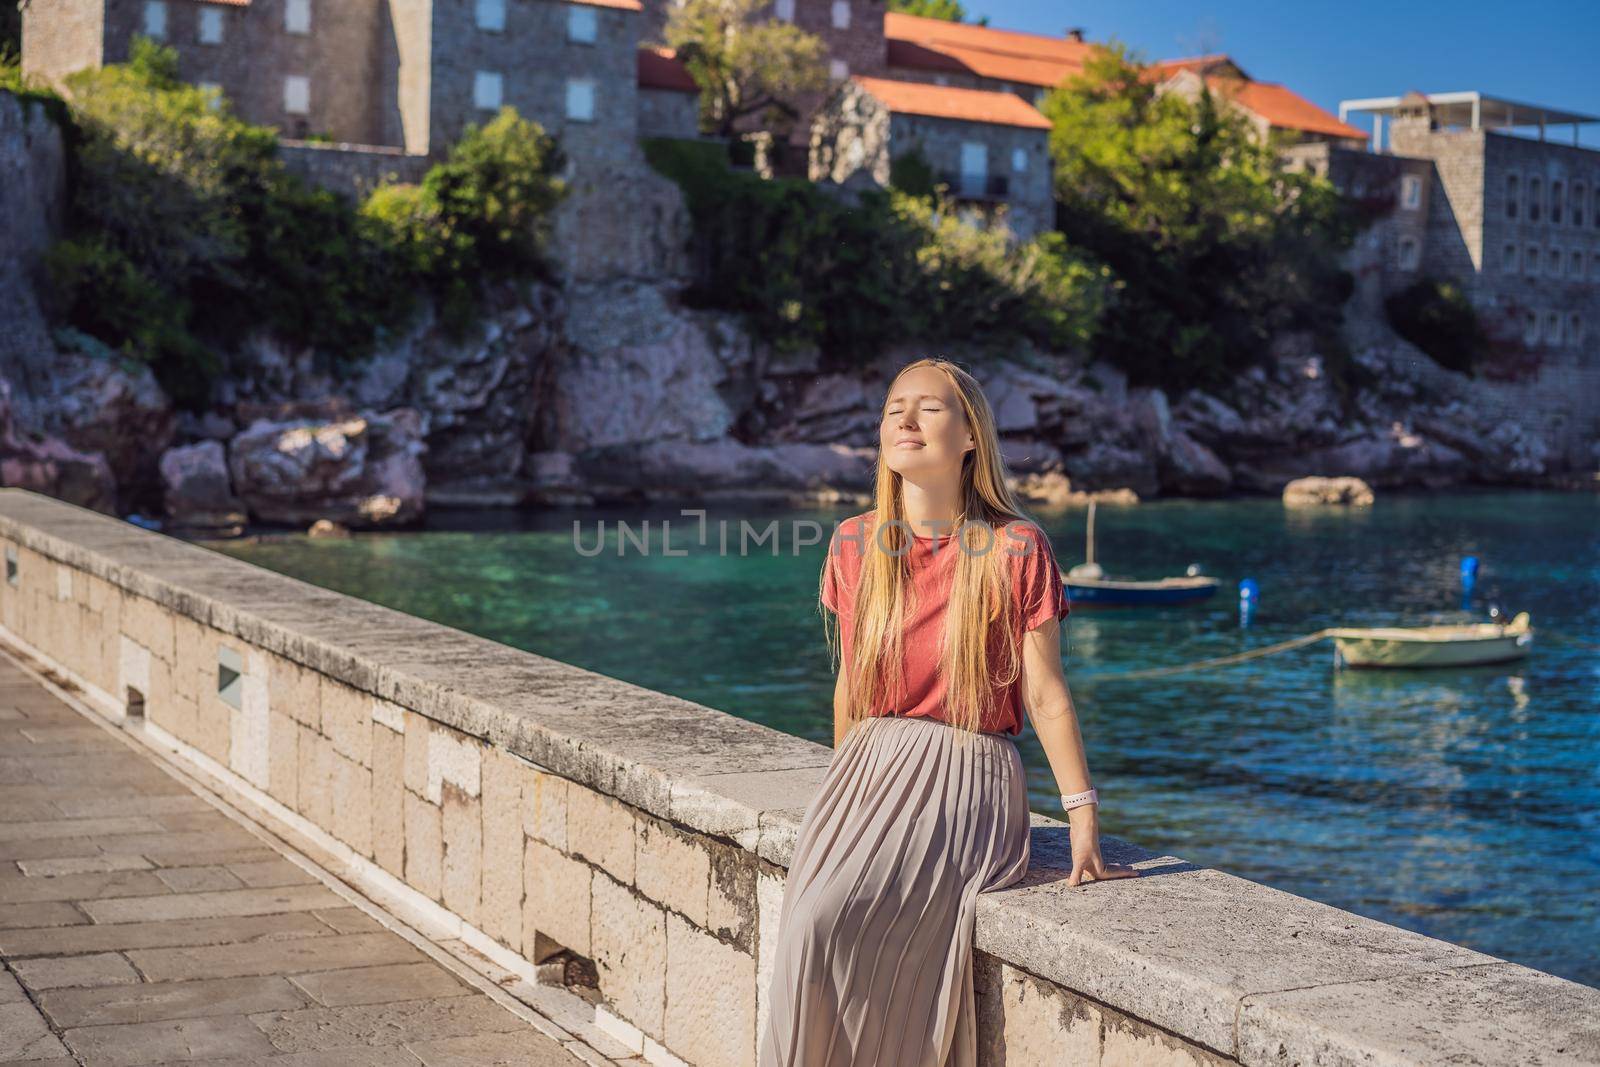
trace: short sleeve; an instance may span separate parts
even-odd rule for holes
[[[1019,559],[1017,596],[1020,605],[1024,631],[1032,630],[1052,618],[1065,618],[1071,611],[1061,573],[1048,537],[1036,526],[1029,529],[1028,539],[1032,547]]]
[[[841,605],[850,603],[849,562],[843,554],[848,550],[849,541],[841,536],[840,528],[835,528],[824,558],[821,597],[823,603],[828,609],[836,614],[840,613]]]

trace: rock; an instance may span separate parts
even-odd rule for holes
[[[1017,479],[1011,489],[1025,500],[1050,506],[1072,505],[1081,506],[1092,500],[1101,503],[1128,505],[1139,503],[1139,495],[1133,490],[1126,487],[1091,490],[1074,489],[1066,476],[1057,471],[1026,475]]]
[[[420,458],[424,452],[421,416],[411,408],[396,408],[382,414],[361,413],[332,422],[301,418],[290,421],[257,420],[230,442],[228,460],[235,490],[257,519],[299,526],[324,518],[356,527],[404,525],[418,519],[424,508],[425,476]]]
[[[1159,389],[1141,389],[1130,393],[1129,414],[1144,436],[1145,444],[1154,456],[1161,490],[1195,496],[1219,495],[1229,490],[1233,480],[1229,468],[1212,450],[1195,440],[1175,425],[1165,392]]]
[[[545,448],[578,454],[600,447],[659,441],[711,442],[728,436],[739,411],[753,403],[756,393],[754,346],[731,316],[683,310],[671,304],[662,286],[621,282],[597,286],[579,286],[571,293],[566,325],[566,346],[550,364],[538,418],[539,437]]]
[[[103,454],[81,452],[60,439],[16,427],[12,415],[10,382],[0,378],[0,485],[27,489],[107,514],[117,514],[116,483],[109,464]]]
[[[877,450],[836,445],[788,444],[751,447],[727,438],[708,442],[657,441],[592,449],[576,455],[576,472],[598,500],[632,500],[734,497],[814,501],[825,500],[869,500]]]
[[[348,539],[351,535],[350,530],[344,526],[326,519],[319,519],[308,527],[306,532],[308,537],[317,538]]]
[[[172,524],[195,530],[222,531],[233,537],[241,532],[247,520],[244,503],[233,494],[223,445],[219,441],[207,440],[195,444],[168,449],[159,460],[159,468],[163,484],[165,513]]]
[[[1300,507],[1333,504],[1360,506],[1371,506],[1375,498],[1372,490],[1362,479],[1354,477],[1330,477],[1312,476],[1293,480],[1283,489],[1282,500],[1286,507]]]

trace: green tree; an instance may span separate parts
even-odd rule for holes
[[[1475,308],[1458,283],[1424,278],[1385,299],[1385,310],[1391,324],[1398,334],[1422,350],[1443,367],[1474,375],[1493,352],[1493,344]]]
[[[916,16],[938,19],[955,22],[968,22],[968,11],[959,0],[889,0],[889,10]],[[985,15],[975,20],[974,24],[984,26],[989,25],[989,17]]]
[[[700,89],[700,115],[703,130],[725,137],[732,136],[740,119],[757,115],[768,129],[785,130],[799,118],[798,101],[806,94],[825,89],[827,82],[823,61],[826,51],[824,41],[792,24],[766,17],[769,0],[685,0],[681,5],[671,6],[664,30],[665,43],[674,48]]]
[[[1351,280],[1338,261],[1354,234],[1349,214],[1338,192],[1323,178],[1284,170],[1271,146],[1258,140],[1242,115],[1204,89],[1195,100],[1159,90],[1141,63],[1120,45],[1097,48],[1082,72],[1048,94],[1041,107],[1050,121],[1059,225],[1072,242],[1105,262],[1116,276],[1115,293],[1092,347],[1140,382],[1177,388],[1222,384],[1244,366],[1267,358],[1272,337],[1288,329],[1315,332],[1336,375],[1346,364],[1339,328]]]

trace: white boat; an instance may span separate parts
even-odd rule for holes
[[[1096,501],[1090,500],[1086,522],[1086,560],[1070,568],[1063,576],[1069,600],[1074,603],[1101,606],[1141,606],[1186,604],[1203,600],[1215,594],[1220,585],[1219,579],[1199,574],[1197,565],[1191,564],[1186,575],[1141,580],[1132,576],[1107,574],[1094,558],[1095,550],[1094,524]]]
[[[1529,613],[1523,610],[1508,623],[1500,622],[1434,625],[1415,627],[1335,627],[1325,632],[1335,639],[1335,666],[1378,668],[1456,667],[1505,662],[1524,658],[1531,649],[1533,634]]]

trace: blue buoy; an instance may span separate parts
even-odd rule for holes
[[[1247,577],[1239,581],[1239,601],[1240,623],[1241,627],[1249,627],[1255,604],[1259,599],[1259,587],[1255,580]]]
[[[1462,600],[1461,602],[1462,610],[1470,610],[1472,596],[1474,592],[1479,570],[1479,559],[1475,556],[1463,556],[1460,562],[1460,573]]]

